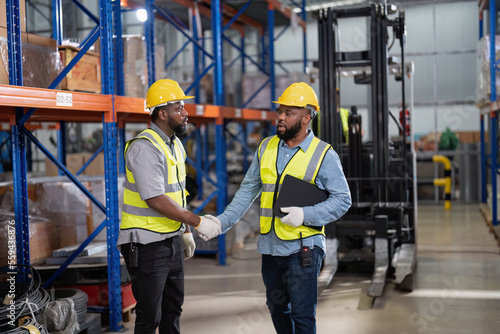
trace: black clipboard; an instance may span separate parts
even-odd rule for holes
[[[293,206],[300,207],[312,206],[328,199],[329,194],[326,190],[322,190],[315,185],[287,174],[283,180],[279,194],[274,207],[274,215],[280,218],[284,217],[286,213],[281,212],[280,208]]]

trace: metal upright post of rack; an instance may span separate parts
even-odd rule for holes
[[[147,19],[144,23],[145,38],[146,44],[146,56],[147,60],[148,80],[148,87],[152,85],[155,81],[155,54],[154,21],[155,17],[153,4],[154,0],[146,0],[146,5]]]
[[[62,45],[63,33],[63,28],[62,5],[62,0],[52,0],[52,27],[53,29],[52,38],[56,40],[58,45]],[[57,131],[57,147],[58,157],[62,164],[66,166],[66,122],[62,119],[59,123],[59,128]],[[60,169],[58,172],[59,175],[64,175]]]
[[[115,73],[116,95],[121,96],[125,96],[124,71],[124,58],[123,53],[122,24],[121,15],[122,13],[120,1],[112,1],[113,23],[113,34],[114,38],[113,43],[114,47]],[[118,122],[118,126],[117,130],[118,134],[117,140],[118,154],[118,171],[121,175],[125,174],[125,159],[123,154],[125,146],[125,122]]]
[[[303,70],[304,74],[307,74],[307,38],[306,29],[304,25],[303,32]],[[306,5],[306,0],[302,0],[302,7],[301,5],[302,13],[302,18],[305,24],[307,21],[307,14],[305,9]]]
[[[497,141],[497,109],[492,106],[490,109],[490,137],[491,157],[490,161],[492,192],[492,223],[495,227],[497,224],[497,169],[497,152],[498,148]],[[496,33],[496,0],[490,0],[490,68],[490,102],[493,104],[496,100],[496,68],[497,70],[495,41]]]
[[[221,4],[220,0],[214,0],[211,2],[212,12],[212,35],[214,66],[214,72],[213,76],[214,82],[214,105],[225,105],[223,73],[222,34],[222,14],[220,8]],[[216,119],[215,130],[216,170],[219,192],[217,198],[217,214],[221,214],[224,210],[227,204],[227,192],[226,149],[226,141],[224,129],[224,119],[220,117]],[[222,266],[226,264],[225,237],[222,235],[218,237],[218,246],[219,262]]]
[[[486,176],[487,168],[486,164],[487,160],[486,154],[485,135],[485,114],[480,109],[480,140],[481,172],[481,202],[485,204],[487,203],[487,174]],[[479,9],[479,37],[480,41],[484,36],[483,10]]]
[[[275,40],[274,35],[274,18],[275,20],[274,5],[270,3],[268,5],[267,20],[268,18],[268,41],[269,63],[269,67],[270,89],[271,98],[270,105],[270,110],[275,110],[275,105],[272,101],[276,101],[275,92],[275,74],[274,43]]]
[[[24,112],[23,108],[16,107],[15,113],[16,124],[11,126],[12,161],[13,169],[14,196],[15,212],[16,240],[16,249],[17,263],[23,265],[30,265],[29,240],[29,222],[28,205],[27,182],[26,149],[26,140],[22,130],[22,119]],[[7,16],[9,79],[9,85],[23,86],[22,55],[20,9],[19,0],[7,0],[6,5]]]
[[[489,65],[490,77],[490,99],[489,104],[480,109],[480,138],[481,160],[481,202],[486,204],[488,195],[486,186],[487,182],[487,168],[490,167],[491,189],[491,222],[493,226],[497,226],[498,222],[497,183],[498,165],[497,161],[498,151],[497,135],[498,129],[498,114],[499,108],[496,91],[496,72],[498,69],[498,63],[496,59],[496,21],[497,17],[496,12],[496,0],[484,0],[479,2],[480,10],[479,14],[480,18],[480,38],[483,38],[483,10],[489,9],[489,55],[490,61]],[[485,130],[485,119],[489,119],[489,134],[490,156],[486,155]]]
[[[110,331],[118,331],[122,326],[121,273],[119,252],[117,248],[117,244],[119,229],[118,195],[117,160],[117,119],[114,105],[115,91],[115,68],[113,62],[114,58],[113,51],[113,6],[110,1],[104,0],[100,0],[100,18],[101,65],[102,87],[103,94],[109,94],[112,98],[112,112],[103,116],[103,131],[105,176],[106,196],[107,236],[108,280],[109,304]]]

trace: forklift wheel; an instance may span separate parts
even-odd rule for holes
[[[413,274],[410,274],[406,276],[400,284],[399,287],[400,291],[411,292],[414,290],[414,281]]]

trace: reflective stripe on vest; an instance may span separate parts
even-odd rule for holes
[[[121,229],[140,228],[160,233],[170,233],[181,229],[182,223],[170,219],[150,208],[145,201],[141,200],[133,174],[126,166],[126,178],[124,188],[124,202],[122,212],[122,216]],[[185,165],[186,155],[182,144],[178,138],[175,138],[174,144],[175,158],[172,154],[163,139],[153,130],[147,129],[142,132],[136,137],[127,143],[125,149],[125,155],[132,141],[139,139],[147,139],[161,152],[164,160],[165,176],[164,184],[165,188],[165,194],[174,200],[175,202],[184,207],[186,206],[186,195],[185,190],[186,180],[186,174]]]
[[[314,184],[317,175],[322,162],[327,151],[331,146],[327,143],[320,140],[316,137],[314,137],[307,151],[299,149],[290,160],[284,169],[283,173],[279,177],[276,167],[279,141],[281,140],[276,136],[265,138],[259,147],[258,156],[260,168],[260,173],[263,186],[261,198],[260,219],[260,234],[267,234],[273,229],[278,238],[282,240],[295,240],[300,238],[300,232],[305,237],[320,234],[324,235],[324,227],[319,231],[316,229],[302,225],[296,228],[282,223],[280,218],[274,216],[273,212],[274,204],[279,193],[280,188],[285,175],[290,175],[308,182]]]
[[[343,131],[343,133],[345,140],[346,144],[348,144],[349,138],[349,130],[348,119],[350,112],[349,110],[344,108],[340,108],[340,113]]]

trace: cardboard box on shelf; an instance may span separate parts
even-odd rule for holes
[[[87,52],[66,76],[61,83],[61,89],[65,90],[89,92],[94,93],[101,93],[101,76],[100,57],[98,53]],[[79,49],[71,46],[59,46],[59,51],[63,66],[66,66],[74,57],[79,51]]]
[[[30,33],[26,33],[26,42],[33,45],[41,46],[50,48],[54,50],[54,52],[56,51],[57,47],[57,42],[56,40],[52,38],[39,35]]]
[[[40,261],[46,257],[51,255],[53,250],[58,248],[58,238],[59,238],[56,226],[57,225],[50,221],[42,221],[34,219],[30,221],[29,233],[30,251],[30,262],[35,263]],[[8,255],[8,234],[7,230],[10,226],[8,224],[9,220],[4,220],[5,225],[0,227],[0,246],[1,251],[0,254],[0,263],[7,263]]]
[[[100,175],[104,175],[104,155],[102,152],[96,156],[93,160],[85,169],[83,173],[85,175],[90,175],[95,176]],[[93,153],[84,153],[82,154],[84,163],[87,163],[93,155]]]
[[[475,131],[461,131],[456,133],[461,143],[476,143],[479,137],[477,134],[479,132]]]
[[[2,51],[0,54],[1,57],[0,62],[0,84],[8,85],[9,83],[8,63],[8,59],[6,58],[8,53]],[[7,50],[7,28],[0,25],[0,50]],[[22,43],[27,43],[27,34],[22,33],[21,37]],[[3,7],[5,10],[5,0]],[[2,16],[5,17],[5,11]],[[0,14],[2,14],[1,11],[0,9]],[[1,8],[1,3],[0,6]]]
[[[66,154],[66,166],[69,171],[74,174],[77,173],[84,163],[84,155],[80,153],[75,153],[71,154]],[[46,156],[45,161],[45,176],[57,176],[59,170],[55,164],[54,165]]]
[[[30,259],[31,263],[37,262],[51,255],[53,250],[58,248],[58,241],[59,237],[57,233],[58,229],[54,223],[50,221],[42,221],[38,222],[30,222]]]
[[[7,21],[6,4],[6,0],[0,0],[0,27],[2,27],[6,28],[7,26]],[[22,32],[26,32],[26,17],[25,12],[26,14],[25,5],[25,0],[19,0],[20,8],[21,33]]]
[[[481,140],[481,134],[479,130],[476,134],[476,142],[480,142]],[[487,131],[484,132],[485,143],[488,143],[489,141],[489,135]]]
[[[125,96],[136,97],[144,97],[148,88],[148,74],[146,56],[146,44],[143,36],[137,35],[127,35],[123,37],[124,71],[124,78]],[[156,68],[155,75],[156,81],[165,77],[164,68],[161,64],[165,57],[165,50],[164,46],[156,45],[155,48]]]
[[[93,153],[79,153],[67,154],[66,159],[66,166],[70,172],[74,174],[78,172],[85,163],[92,157]],[[103,153],[99,153],[94,159],[85,169],[82,173],[82,175],[104,175],[104,157]],[[51,162],[48,158],[45,158],[45,176],[58,176],[58,169],[56,165]]]
[[[57,42],[52,38],[31,34],[26,34],[27,43],[23,43],[22,53],[23,51],[23,85],[31,87],[47,88],[55,79],[59,74],[62,69],[62,65],[57,50]]]
[[[57,51],[57,44],[54,39],[33,34],[22,33],[21,36],[23,59],[23,86],[44,88],[48,87],[61,71],[61,63]],[[9,84],[8,65],[7,52],[3,52],[8,49],[7,42],[7,29],[0,26],[0,49],[2,49],[0,63],[0,84]]]

